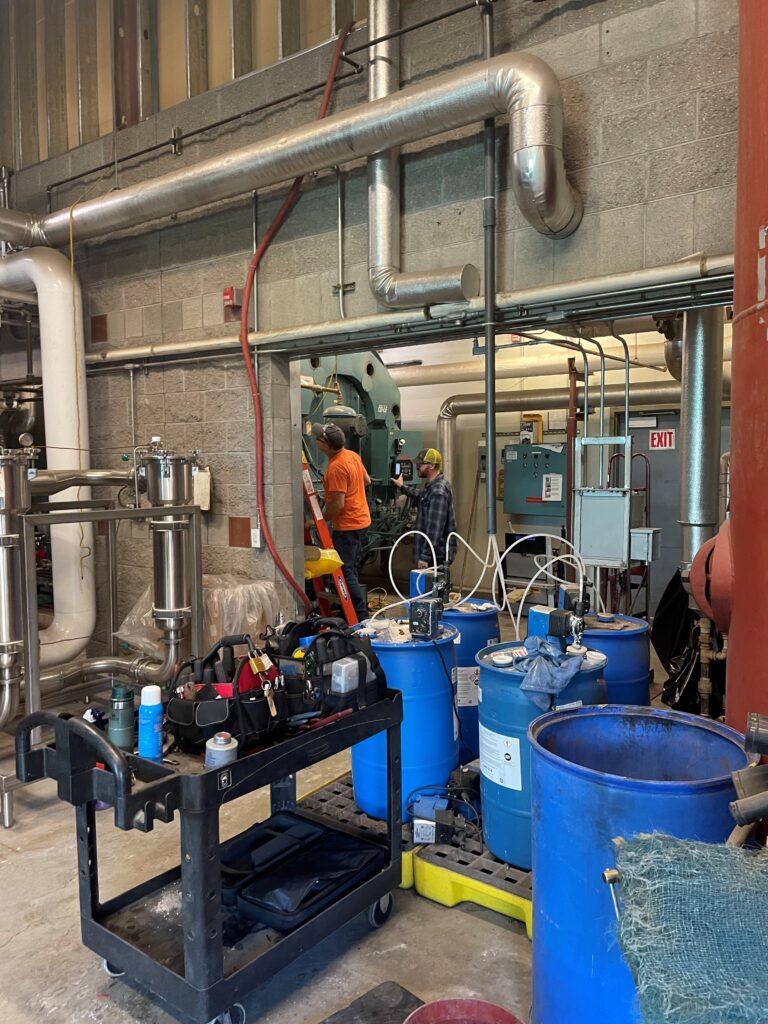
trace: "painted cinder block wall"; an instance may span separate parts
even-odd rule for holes
[[[499,123],[499,285],[507,290],[668,263],[700,249],[710,253],[733,251],[736,140],[737,0],[499,0],[495,9],[496,51],[530,50],[548,61],[561,79],[565,101],[566,165],[585,198],[585,220],[571,239],[547,240],[525,224],[506,185],[507,124]],[[236,333],[236,326],[223,324],[221,288],[242,283],[253,239],[251,199],[246,197],[121,238],[76,245],[76,262],[84,290],[87,317],[106,316],[108,344],[161,343]],[[139,439],[159,432],[172,446],[201,449],[216,478],[214,507],[205,529],[205,570],[271,577],[274,571],[266,554],[229,546],[228,516],[252,515],[255,509],[252,422],[244,372],[235,357],[228,361],[159,368],[136,374],[136,423]],[[471,261],[482,266],[482,145],[480,125],[409,147],[403,159],[403,266],[407,270]],[[44,210],[46,184],[109,159],[168,136],[174,127],[187,128],[245,109],[324,78],[333,45],[329,43],[183,103],[140,124],[20,172],[14,179],[14,202],[20,209]],[[331,172],[306,182],[303,196],[266,259],[258,283],[258,324],[264,329],[336,318],[336,182]],[[267,403],[266,442],[268,505],[278,543],[287,553],[300,539],[300,517],[291,515],[298,474],[297,417],[287,364],[263,358],[260,367]],[[56,207],[133,183],[311,120],[319,102],[315,97],[284,105],[186,145],[182,156],[164,155],[121,166],[117,177],[87,178],[52,195]],[[407,36],[402,45],[403,85],[481,58],[479,14],[474,10]],[[88,378],[94,465],[110,465],[130,443],[130,417],[127,375],[123,372]],[[367,287],[366,169],[360,164],[346,167],[345,281],[356,285],[346,302],[349,315],[373,312],[376,306]],[[124,608],[146,584],[149,550],[144,534],[125,530],[120,542],[121,599]],[[363,76],[340,85],[334,102],[337,111],[366,100],[366,83]],[[414,22],[429,12],[454,6],[453,0],[405,0],[404,19]],[[277,209],[284,187],[259,195],[258,226],[262,232]]]

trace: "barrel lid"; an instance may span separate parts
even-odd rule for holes
[[[475,598],[462,599],[461,603],[446,607],[443,616],[489,614],[498,615],[498,610],[493,602]]]
[[[459,632],[454,626],[447,624],[441,624],[439,636],[432,642],[428,637],[410,639],[407,619],[392,619],[378,618],[363,621],[359,627],[360,633],[369,640],[374,649],[410,649],[423,648],[427,645],[436,644],[440,645],[458,642]]]
[[[585,626],[582,636],[587,637],[598,637],[613,633],[617,635],[637,635],[647,632],[650,628],[649,623],[642,619],[636,617],[614,614],[608,615],[602,614],[597,616],[588,616],[585,620]]]

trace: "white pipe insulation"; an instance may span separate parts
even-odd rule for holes
[[[90,455],[81,287],[65,256],[48,248],[31,248],[0,259],[0,285],[37,294],[40,330],[47,468],[54,470],[89,469]],[[96,614],[92,524],[52,526],[51,534],[54,617],[52,623],[40,633],[40,667],[51,667],[71,661],[83,652],[94,631]],[[59,493],[60,502],[90,499],[90,487],[73,487]]]
[[[388,371],[399,388],[420,387],[429,385],[463,383],[483,380],[484,372],[482,356],[467,361],[402,367],[394,366]],[[535,347],[526,348],[527,352],[538,352],[538,356],[524,359],[513,356],[506,358],[504,351],[497,350],[496,375],[498,379],[512,379],[556,375],[567,373],[568,359],[574,356],[574,351],[555,348],[558,339],[553,339],[552,347],[542,343]],[[663,343],[650,343],[630,349],[631,369],[662,368],[666,377],[665,348]],[[621,357],[621,362],[611,358],[606,365],[606,372],[624,372],[623,356],[618,348],[612,348],[606,345],[606,356]],[[586,353],[591,373],[600,370],[600,359],[596,354]],[[729,362],[732,355],[730,341],[724,345],[724,361]],[[579,370],[583,366],[580,359]]]

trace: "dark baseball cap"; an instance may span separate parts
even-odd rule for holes
[[[324,440],[332,449],[341,450],[345,445],[345,436],[343,430],[337,425],[333,423],[314,423],[312,426],[312,435],[317,439]]]

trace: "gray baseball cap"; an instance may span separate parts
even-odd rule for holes
[[[333,423],[312,423],[312,435],[317,439],[323,440],[333,449],[340,450],[345,447],[345,436],[343,430],[337,425]]]

